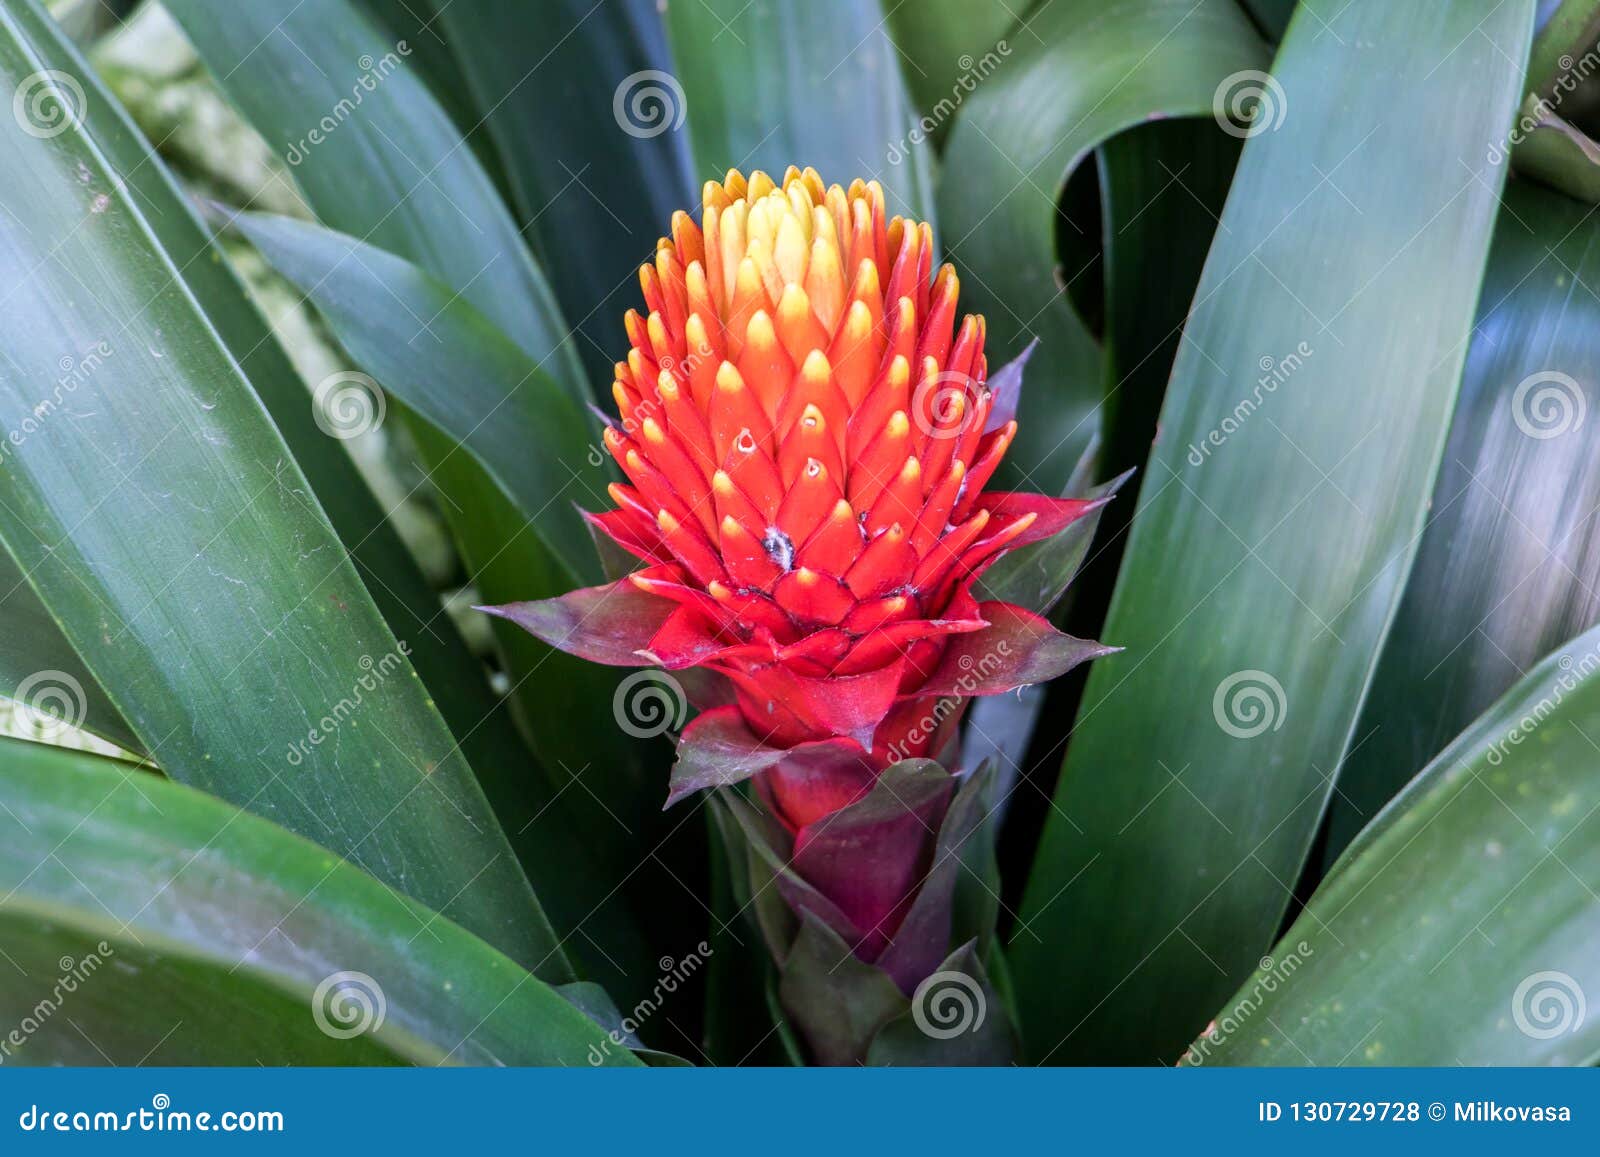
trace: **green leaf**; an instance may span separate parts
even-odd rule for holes
[[[345,349],[387,389],[478,461],[566,567],[571,587],[601,581],[595,550],[578,506],[605,507],[607,476],[584,414],[531,358],[453,291],[411,263],[347,235],[286,217],[241,212],[232,221],[273,266],[316,305]]]
[[[1582,1011],[1600,988],[1600,816],[1600,630],[1593,630],[1544,660],[1439,755],[1359,837],[1255,975],[1217,1015],[1215,1029],[1195,1042],[1185,1060],[1191,1063],[1290,1065],[1583,1065],[1600,1055],[1600,1018]]]
[[[298,185],[323,224],[408,259],[458,292],[526,350],[581,403],[587,398],[582,372],[555,300],[488,175],[423,80],[406,66],[405,53],[348,0],[326,0],[311,7],[293,0],[263,0],[243,6],[218,0],[174,0],[168,5],[228,97],[291,167]]]
[[[6,357],[0,376],[0,426],[19,432],[67,357],[74,359],[75,383],[65,403],[11,448],[0,476],[0,538],[152,759],[170,775],[259,811],[349,857],[555,977],[567,971],[547,923],[454,740],[317,505],[303,474],[149,225],[146,209],[95,142],[93,109],[48,136],[26,119],[10,124],[0,194],[13,226],[0,233],[0,265],[12,294],[0,326]],[[49,67],[9,9],[0,15],[0,77],[14,91]]]
[[[1455,417],[1418,555],[1355,734],[1360,742],[1347,760],[1330,806],[1327,858],[1330,862],[1408,779],[1515,682],[1537,659],[1600,619],[1600,596],[1592,589],[1593,553],[1600,548],[1600,466],[1593,455],[1591,406],[1600,404],[1599,300],[1582,288],[1600,279],[1600,226],[1588,207],[1522,181],[1511,183],[1499,217]]]
[[[897,54],[878,0],[838,0],[824,5],[804,0],[696,0],[667,6],[667,24],[691,134],[696,178],[719,179],[729,168],[762,169],[778,179],[790,164],[817,168],[825,182],[846,184],[857,177],[881,180],[890,212],[931,221],[930,148],[913,134],[915,112],[905,90]]]
[[[582,1064],[604,1047],[603,1034],[551,988],[451,921],[378,883],[321,848],[199,792],[125,770],[111,761],[39,745],[0,739],[0,919],[8,980],[0,988],[0,1018],[28,1033],[20,1047],[7,1040],[7,1064]],[[632,1063],[625,1050],[604,1051],[608,1063]]]
[[[1458,385],[1504,169],[1476,172],[1462,162],[1506,129],[1517,103],[1531,26],[1531,0],[1430,10],[1357,0],[1328,18],[1336,37],[1303,15],[1293,23],[1276,62],[1274,98],[1287,120],[1247,141],[1183,339],[1104,637],[1127,652],[1095,664],[1026,895],[1012,957],[1030,1048],[1053,1061],[1169,1063],[1270,944],[1346,748],[1421,532]],[[1082,945],[1064,969],[1060,945]]]
[[[672,211],[698,207],[700,191],[691,174],[687,127],[673,127],[682,104],[659,74],[672,68],[660,11],[653,0],[618,0],[598,6],[584,0],[552,0],[530,21],[524,0],[479,0],[471,6],[440,2],[432,33],[446,36],[459,59],[471,63],[463,72],[480,118],[508,173],[519,222],[537,244],[564,312],[588,340],[579,346],[595,376],[610,375],[615,353],[627,347],[621,317],[638,299],[637,266],[653,258],[657,238],[668,232]],[[637,97],[640,116],[629,113]]]
[[[1267,52],[1234,0],[1059,0],[1041,9],[1011,41],[1010,55],[964,102],[944,155],[938,205],[946,246],[962,274],[963,307],[986,314],[992,365],[1015,355],[1036,336],[1041,340],[1019,414],[1020,430],[1009,456],[1013,475],[1027,478],[1031,489],[1058,492],[1097,428],[1102,388],[1101,361],[1095,338],[1068,300],[1063,285],[1084,270],[1057,268],[1057,231],[1081,237],[1087,226],[1057,213],[1068,176],[1098,144],[1153,117],[1210,116],[1220,81],[1242,70],[1266,68]]]

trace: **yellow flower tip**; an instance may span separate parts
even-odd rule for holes
[[[731,477],[726,471],[719,469],[714,472],[712,480],[712,488],[715,495],[724,499],[732,497],[736,492],[735,485]]]
[[[820,386],[831,381],[832,375],[832,368],[826,355],[819,349],[813,349],[805,358],[801,367],[801,376],[808,384]]]
[[[716,387],[719,392],[726,395],[733,395],[745,389],[745,384],[742,377],[736,367],[730,361],[723,361],[717,371],[715,382]]]
[[[905,410],[896,410],[885,425],[885,432],[887,436],[898,439],[909,435],[910,427],[910,422]],[[917,468],[920,472],[920,462]]]

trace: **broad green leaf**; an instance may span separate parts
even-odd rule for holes
[[[882,181],[890,213],[932,220],[931,149],[914,130],[915,113],[902,81],[900,61],[878,0],[837,0],[823,5],[806,0],[696,0],[668,5],[665,16],[678,71],[675,82],[660,82],[687,113],[695,163],[694,176],[702,180],[720,178],[728,168],[764,169],[777,179],[789,165],[816,167],[825,182],[847,185],[857,177]]]
[[[0,477],[0,538],[152,759],[168,774],[252,808],[348,857],[556,978],[568,971],[554,938],[455,741],[368,593],[281,438],[150,227],[146,209],[94,141],[94,108],[79,109],[44,128],[24,116],[1,126],[9,156],[0,174],[0,266],[9,297],[0,321],[0,426],[16,432],[57,380],[64,357],[83,368],[65,403],[11,448]],[[0,80],[10,87],[55,83],[55,99],[76,99],[6,11],[0,14]]]
[[[1219,85],[1240,71],[1266,68],[1268,52],[1233,0],[1054,0],[1011,39],[1012,54],[965,100],[943,157],[939,202],[944,243],[962,278],[963,307],[984,313],[988,321],[991,365],[1012,357],[1037,336],[1040,340],[1019,414],[1020,431],[1009,456],[1014,474],[1027,479],[1030,489],[1058,492],[1099,424],[1103,364],[1094,337],[1067,298],[1064,285],[1085,270],[1058,268],[1057,233],[1081,237],[1088,226],[1057,213],[1068,176],[1097,145],[1123,130],[1155,117],[1211,116]]]
[[[168,5],[226,94],[292,169],[296,181],[322,223],[408,259],[458,291],[536,359],[581,402],[587,397],[582,372],[551,292],[492,183],[453,122],[419,76],[406,66],[406,49],[388,38],[349,0],[322,0],[314,6],[291,0],[259,0],[244,6],[220,0],[174,0]]]
[[[469,651],[345,451],[318,423],[319,412],[292,364],[165,167],[90,68],[63,41],[52,22],[28,5],[15,9],[18,26],[52,67],[69,70],[95,109],[95,139],[128,192],[149,208],[144,217],[261,399],[315,493],[302,495],[308,506],[319,503],[350,553],[375,603],[396,634],[408,641],[411,659],[467,757],[520,858],[539,881],[566,881],[578,847],[544,774],[527,766],[526,748],[507,709],[491,694],[482,663]],[[553,918],[564,932],[589,918],[589,931],[607,945],[605,955],[625,955],[616,940],[628,937],[612,905],[596,912],[599,895],[565,886],[547,890]],[[139,743],[115,717],[87,676],[64,662],[54,664],[80,680],[87,701],[85,727],[131,750]],[[33,655],[45,645],[45,620],[33,617],[30,622]],[[26,586],[4,601],[7,618],[33,596]],[[60,653],[72,651],[58,630],[51,643]]]
[[[1477,172],[1462,160],[1506,130],[1516,107],[1531,30],[1532,2],[1459,4],[1439,11],[1360,0],[1317,6],[1332,36],[1302,6],[1277,58],[1274,79],[1283,125],[1262,118],[1244,149],[1184,335],[1103,638],[1127,651],[1095,663],[1024,902],[1012,957],[1031,1050],[1050,1061],[1170,1063],[1270,944],[1347,746],[1421,532],[1459,383],[1504,168]]]
[[[6,1040],[6,1064],[584,1064],[604,1044],[603,1033],[547,985],[451,921],[388,888],[318,846],[201,793],[125,770],[111,761],[39,745],[0,739],[0,926],[8,978],[0,988],[0,1016],[25,1036]],[[602,1053],[607,1063],[631,1063],[625,1050]]]
[[[638,303],[637,266],[653,258],[657,238],[668,232],[672,211],[698,207],[699,189],[691,175],[687,127],[677,120],[683,101],[663,76],[673,68],[660,12],[653,0],[617,0],[597,7],[586,0],[551,0],[533,21],[523,0],[481,0],[469,6],[436,1],[435,33],[445,35],[458,58],[471,66],[462,70],[483,127],[473,138],[491,137],[509,179],[518,220],[539,249],[564,312],[587,339],[579,347],[595,376],[607,375],[626,342],[620,318]]]
[[[408,262],[349,237],[290,218],[240,213],[234,222],[273,265],[313,301],[359,365],[435,430],[445,466],[470,455],[497,482],[512,517],[487,523],[482,511],[445,510],[467,537],[472,527],[487,525],[498,537],[470,538],[470,542],[516,542],[531,531],[571,564],[565,571],[545,575],[494,571],[482,589],[524,591],[538,584],[560,591],[596,579],[594,550],[576,504],[595,508],[606,503],[599,453],[576,406],[532,361],[471,306]],[[617,985],[651,976],[643,943],[632,929],[614,885],[637,860],[630,830],[585,788],[554,793],[542,780],[537,792],[525,792],[509,829],[527,844],[541,891],[562,894],[548,902],[559,931],[585,930],[574,947],[588,958],[589,973]],[[533,657],[524,669],[540,675],[513,688],[524,700],[531,733],[560,785],[627,742],[613,715],[612,673],[548,651],[551,658]],[[631,793],[658,810],[660,789],[641,784]],[[510,780],[530,776],[519,761],[498,771]],[[626,757],[618,754],[596,783],[608,780]],[[588,864],[575,883],[562,865]],[[595,940],[602,946],[596,954],[584,951]]]
[[[1582,1065],[1600,1055],[1600,1019],[1584,1009],[1600,988],[1600,746],[1600,631],[1591,630],[1541,662],[1437,757],[1357,839],[1262,965],[1215,1017],[1215,1028],[1195,1042],[1185,1059],[1190,1063],[1286,1065]]]
[[[605,475],[585,415],[526,353],[452,290],[410,262],[347,235],[286,217],[241,213],[232,220],[270,263],[316,305],[342,344],[389,391],[477,459],[564,564],[572,587],[600,581],[596,553],[578,506],[597,508],[607,505]]]
[[[1457,410],[1415,564],[1355,733],[1359,742],[1345,763],[1330,808],[1327,856],[1330,861],[1412,776],[1542,656],[1600,619],[1600,596],[1594,589],[1595,558],[1600,550],[1600,465],[1593,452],[1591,406],[1600,405],[1600,301],[1585,288],[1600,279],[1600,225],[1588,207],[1523,181],[1510,184],[1498,219]]]

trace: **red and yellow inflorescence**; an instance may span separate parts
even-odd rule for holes
[[[700,223],[681,211],[640,275],[647,312],[625,318],[631,349],[615,370],[616,421],[603,436],[626,481],[610,487],[615,509],[589,518],[644,566],[613,585],[498,610],[557,646],[602,662],[704,670],[711,678],[694,682],[701,715],[683,735],[673,795],[755,774],[771,810],[795,833],[862,795],[877,772],[895,760],[940,753],[967,698],[1045,679],[1098,652],[1019,607],[975,598],[972,583],[1001,553],[1055,534],[1094,506],[1093,502],[985,490],[1015,434],[1014,400],[989,389],[982,317],[957,318],[959,279],[949,264],[935,270],[930,226],[889,214],[877,182],[826,187],[814,171],[790,169],[780,184],[759,172],[705,185]]]

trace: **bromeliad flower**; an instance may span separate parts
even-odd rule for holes
[[[701,713],[682,735],[668,799],[754,777],[760,797],[790,835],[797,865],[844,809],[863,802],[891,764],[947,753],[967,701],[1054,677],[1107,649],[1063,635],[1030,609],[974,596],[974,582],[1003,554],[1053,536],[1097,506],[1098,501],[985,490],[1014,436],[1020,365],[989,382],[982,317],[957,318],[959,280],[949,264],[933,272],[933,238],[928,224],[888,215],[877,182],[825,187],[815,171],[790,169],[780,186],[761,172],[706,184],[700,226],[680,211],[640,276],[648,313],[628,312],[629,357],[615,367],[616,422],[608,421],[604,443],[628,480],[610,487],[617,509],[589,516],[593,526],[644,565],[617,581],[550,600],[488,608],[559,648],[601,663],[697,670],[690,693]],[[928,866],[923,847],[951,802],[948,786],[929,795],[906,855],[868,871],[834,857],[805,875],[833,907],[827,915],[864,960],[885,953]],[[920,962],[895,976],[907,990],[926,968]]]

